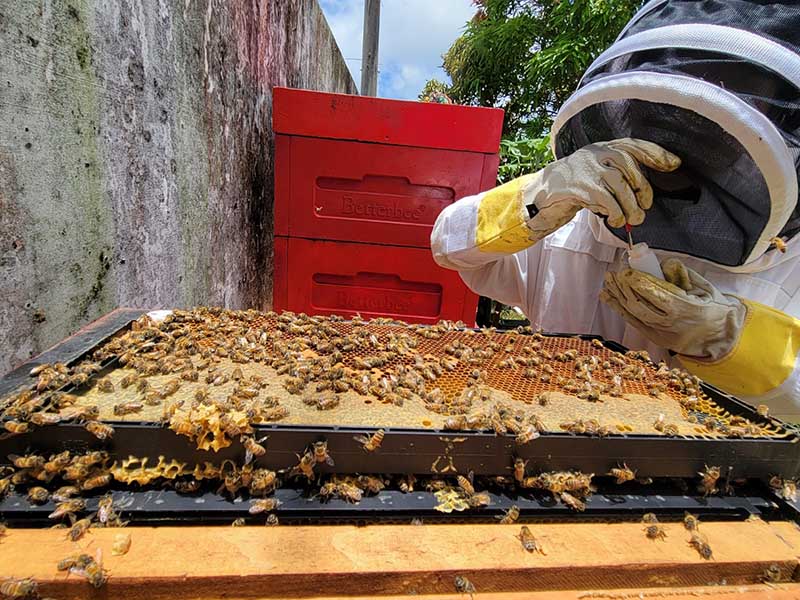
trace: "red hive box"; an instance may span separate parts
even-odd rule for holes
[[[430,254],[430,233],[439,211],[457,199],[494,186],[503,114],[502,110],[399,101],[280,88],[274,88],[273,123],[275,134],[275,242],[274,309],[308,313],[394,317],[413,322],[433,323],[442,318],[474,323],[477,297],[468,290],[456,273],[437,267]]]

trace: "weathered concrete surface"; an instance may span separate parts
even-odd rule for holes
[[[0,372],[4,372],[116,306],[153,307],[205,304],[265,308],[271,304],[272,176],[271,87],[277,85],[353,93],[356,89],[316,0],[29,0],[0,2]]]

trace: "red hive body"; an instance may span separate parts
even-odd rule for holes
[[[402,101],[274,88],[273,125],[275,133],[275,242],[274,309],[308,313],[394,317],[411,322],[432,323],[440,319],[462,320],[473,325],[478,297],[466,288],[457,273],[437,267],[430,253],[430,232],[439,212],[457,199],[492,187],[495,182],[503,114],[502,110]]]

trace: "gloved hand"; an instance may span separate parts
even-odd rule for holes
[[[622,227],[626,222],[637,226],[644,221],[645,211],[652,206],[653,196],[652,188],[640,170],[640,164],[662,172],[672,171],[680,166],[680,159],[654,143],[628,138],[589,145],[549,165],[533,176],[522,188],[523,201],[530,214],[535,213],[526,224],[532,233],[531,240],[537,241],[569,222],[582,207],[597,214],[607,216],[611,227]]]
[[[683,355],[703,360],[717,360],[727,355],[735,346],[742,331],[747,313],[747,308],[738,298],[719,292],[711,283],[676,259],[666,259],[661,264],[666,281],[632,269],[627,269],[618,273],[606,273],[604,289],[600,292],[600,299],[605,302],[653,343]]]

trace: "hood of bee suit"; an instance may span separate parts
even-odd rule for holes
[[[555,157],[562,158],[591,143],[627,137],[653,141],[682,158],[682,166],[674,173],[645,172],[654,189],[654,204],[643,225],[633,228],[634,241],[680,256],[691,256],[735,272],[756,272],[800,255],[800,208],[798,204],[798,163],[800,159],[800,3],[760,0],[651,0],[633,17],[613,45],[590,65],[574,94],[565,102],[555,119],[550,137]],[[612,228],[602,219],[593,216],[595,235],[622,247],[628,238],[623,228]],[[776,236],[788,243],[785,255],[770,245]]]

